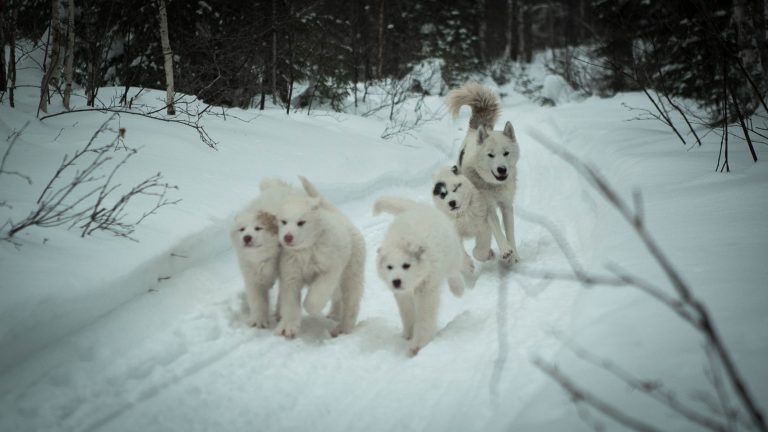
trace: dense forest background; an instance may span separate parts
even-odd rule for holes
[[[19,40],[31,40],[51,46],[42,69],[52,69],[48,99],[53,92],[65,93],[66,82],[84,87],[88,105],[94,106],[100,86],[134,87],[164,88],[168,85],[165,69],[171,68],[176,91],[194,95],[211,104],[238,107],[264,107],[267,101],[283,106],[308,104],[316,97],[338,110],[351,94],[364,98],[368,83],[388,79],[403,79],[422,61],[438,58],[443,84],[438,93],[479,75],[491,76],[500,83],[514,79],[513,65],[529,62],[536,51],[550,49],[549,67],[576,89],[589,95],[607,96],[619,91],[644,90],[658,108],[655,117],[668,121],[670,113],[687,115],[686,121],[713,125],[744,122],[765,102],[768,64],[768,0],[691,0],[676,2],[660,0],[464,0],[452,1],[357,0],[348,2],[313,0],[226,1],[136,0],[109,1],[85,0],[6,0],[0,11],[0,45],[17,45]],[[10,93],[12,104],[16,58],[3,59],[0,94]],[[160,9],[167,9],[167,33],[170,44],[164,53]],[[679,102],[680,98],[696,103],[695,119],[689,119],[692,113]],[[412,91],[434,91],[413,79]],[[745,124],[757,140],[765,133]],[[304,85],[301,99],[294,92],[298,82]]]

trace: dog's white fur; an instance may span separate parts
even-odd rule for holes
[[[374,215],[385,212],[395,215],[378,252],[377,262],[378,274],[392,291],[398,306],[403,326],[403,337],[410,342],[410,352],[414,355],[432,339],[436,329],[441,284],[447,279],[451,292],[459,298],[464,292],[464,282],[459,270],[462,265],[463,248],[457,232],[451,221],[435,207],[405,199],[389,197],[379,197],[374,204]]]
[[[433,201],[436,207],[449,217],[454,223],[459,234],[463,238],[475,238],[475,245],[472,255],[479,261],[486,261],[493,258],[494,254],[490,246],[491,234],[494,236],[502,254],[508,251],[509,247],[499,225],[498,218],[493,218],[489,215],[495,210],[490,207],[487,199],[474,185],[467,177],[459,173],[457,166],[441,168],[433,177]],[[470,268],[474,266],[465,251],[465,262],[469,260]]]
[[[447,97],[447,103],[453,115],[457,115],[461,106],[468,105],[472,110],[468,131],[463,142],[458,163],[459,171],[469,179],[487,200],[492,210],[488,215],[492,230],[497,226],[501,230],[495,208],[500,208],[504,226],[504,239],[499,246],[502,260],[509,262],[519,260],[514,233],[514,218],[513,203],[516,190],[517,176],[516,164],[519,158],[519,148],[511,122],[506,122],[503,131],[494,131],[493,128],[501,110],[501,105],[497,96],[488,88],[477,83],[468,83],[458,89],[451,90]]]
[[[308,290],[303,303],[304,308],[311,316],[321,316],[325,305],[332,299],[329,317],[339,323],[331,332],[334,337],[342,333],[350,333],[356,324],[362,297],[365,256],[365,244],[363,236],[348,218],[321,196],[308,196],[292,195],[285,199],[277,213],[279,232],[278,237],[283,248],[279,261],[280,295],[279,305],[281,318],[275,333],[290,339],[297,335],[301,322],[301,289],[307,284]],[[314,187],[307,179],[300,177],[305,189],[309,195],[317,195]]]
[[[278,227],[275,214],[285,196],[301,192],[286,183],[275,179],[264,179],[260,184],[261,195],[236,216],[230,230],[230,238],[238,256],[239,266],[245,282],[245,291],[249,312],[247,322],[250,326],[265,328],[269,326],[269,291],[277,278],[279,256],[281,247],[278,238]]]

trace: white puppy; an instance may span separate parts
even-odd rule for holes
[[[265,328],[269,326],[269,291],[277,278],[280,247],[277,222],[275,214],[284,195],[299,193],[299,191],[279,180],[265,178],[260,184],[261,194],[247,208],[237,215],[230,231],[230,238],[237,253],[241,272],[245,281],[246,298],[250,311],[247,322],[250,326]]]
[[[453,221],[461,237],[466,238],[475,238],[475,246],[473,250],[473,256],[480,261],[486,261],[494,257],[494,253],[490,248],[491,233],[494,236],[502,254],[508,253],[510,249],[503,234],[497,217],[490,216],[496,207],[491,208],[486,198],[467,177],[459,173],[457,166],[450,168],[444,167],[433,176],[433,200],[435,205]],[[465,251],[465,260],[473,267],[471,260]]]
[[[379,275],[392,291],[399,309],[403,326],[403,337],[410,341],[410,352],[414,355],[432,339],[437,326],[440,286],[447,279],[451,292],[459,298],[464,292],[464,282],[459,271],[462,264],[462,246],[456,229],[448,218],[434,207],[405,199],[380,196],[374,204],[374,215],[384,212],[397,215],[386,232],[384,241],[378,251],[377,266]]]
[[[503,131],[494,131],[493,128],[501,111],[501,105],[497,96],[488,88],[478,83],[470,82],[460,88],[450,91],[447,97],[447,103],[454,117],[458,115],[461,106],[469,105],[472,110],[468,131],[463,142],[458,162],[459,171],[467,177],[487,199],[493,210],[489,218],[498,220],[495,209],[497,207],[501,210],[508,249],[501,246],[501,259],[508,262],[519,260],[515,242],[513,204],[516,188],[517,173],[516,164],[519,158],[519,148],[511,122],[506,122]]]
[[[307,284],[308,290],[303,303],[305,311],[313,316],[320,316],[328,301],[332,300],[329,317],[339,323],[331,332],[334,337],[342,333],[350,333],[356,323],[363,291],[363,283],[365,256],[365,243],[362,235],[349,219],[322,197],[291,195],[284,200],[278,212],[279,239],[283,248],[279,263],[280,281],[280,319],[275,333],[291,339],[298,333],[301,321],[301,289]],[[301,177],[305,190],[312,195],[316,195],[316,190],[309,181]]]

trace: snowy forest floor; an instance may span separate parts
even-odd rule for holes
[[[223,430],[296,431],[590,430],[589,421],[606,422],[613,431],[618,425],[577,408],[563,391],[531,363],[535,357],[553,361],[579,383],[662,429],[695,430],[693,426],[582,360],[561,343],[565,339],[644,378],[658,380],[704,412],[714,391],[700,337],[657,302],[632,287],[585,289],[575,282],[529,278],[522,271],[569,271],[561,246],[545,225],[553,225],[582,267],[602,273],[610,262],[663,287],[670,285],[626,223],[572,167],[541,145],[543,138],[591,163],[630,201],[632,190],[641,190],[648,228],[675,265],[709,307],[741,371],[763,407],[768,401],[768,313],[766,253],[768,249],[768,164],[750,162],[745,149],[731,149],[731,174],[714,173],[719,139],[710,135],[703,147],[683,148],[660,123],[636,121],[624,105],[647,107],[643,94],[623,94],[545,107],[536,106],[507,86],[502,88],[504,111],[500,119],[513,122],[520,145],[517,236],[521,263],[512,271],[493,263],[480,264],[463,299],[443,293],[437,336],[414,359],[408,356],[394,299],[376,275],[374,257],[390,217],[371,217],[371,204],[378,195],[393,194],[431,202],[431,176],[440,166],[453,164],[470,113],[428,123],[401,141],[379,139],[385,120],[317,111],[317,115],[231,110],[227,117],[208,117],[205,128],[220,143],[218,152],[203,146],[190,129],[139,117],[121,116],[128,147],[143,147],[125,170],[125,183],[161,170],[168,182],[178,185],[179,204],[162,209],[138,227],[135,242],[102,234],[87,238],[63,229],[31,229],[17,239],[22,246],[0,243],[0,431],[168,431]],[[297,184],[296,175],[305,175],[363,231],[368,249],[365,290],[358,327],[352,334],[331,339],[329,321],[305,318],[299,338],[291,341],[245,326],[242,280],[226,234],[234,214],[255,196],[260,178],[275,175]],[[14,206],[3,219],[23,216],[64,154],[80,148],[109,115],[95,113],[67,114],[40,122],[35,119],[35,91],[20,89],[17,109],[0,104],[0,136],[7,136],[31,120],[9,157],[10,167],[33,178],[32,186],[15,177],[0,176],[0,198]],[[161,92],[143,92],[146,104],[160,104]],[[443,99],[429,96],[426,102],[439,111]]]

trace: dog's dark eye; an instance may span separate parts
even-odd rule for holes
[[[458,191],[457,190],[463,185],[460,183],[456,185],[453,190],[454,193]]]
[[[256,230],[254,231],[258,231],[262,230],[262,227],[258,226],[257,226],[253,228]]]
[[[287,223],[287,221],[285,220],[281,220],[281,224],[283,225],[286,225]]]
[[[306,222],[307,221],[301,220],[297,222],[298,227],[299,226],[303,226]]]
[[[408,263],[404,263],[402,266],[403,269],[406,270],[410,268],[412,266]]]
[[[244,227],[240,227],[242,228],[238,228],[240,229],[237,231],[242,232],[246,229]]]
[[[494,155],[491,153],[489,153],[488,156],[490,158],[494,158]]]
[[[508,156],[509,155],[509,151],[505,151],[503,154],[504,156]]]
[[[393,268],[393,266],[391,265],[387,265],[387,269],[389,270],[392,270]]]

